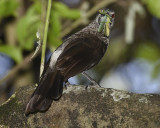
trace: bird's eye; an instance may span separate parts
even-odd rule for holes
[[[112,14],[112,18],[115,18],[115,14]]]

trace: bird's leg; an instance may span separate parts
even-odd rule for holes
[[[67,89],[67,86],[70,85],[71,85],[69,81],[67,80],[66,79],[64,87]]]
[[[66,85],[71,85],[69,81],[67,79],[65,82]]]
[[[93,85],[99,85],[97,86],[101,87],[98,83],[85,72],[82,72],[82,75],[86,77]],[[87,85],[86,89],[88,87]]]

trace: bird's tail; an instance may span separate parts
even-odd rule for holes
[[[43,74],[41,79],[38,85],[38,86],[32,95],[32,96],[28,104],[27,105],[25,112],[26,115],[31,114],[29,113],[42,112],[48,110],[53,100],[56,100],[60,98],[62,94],[63,90],[63,84],[64,78],[60,73],[59,71],[55,70],[54,71],[50,69],[51,70],[48,70]]]

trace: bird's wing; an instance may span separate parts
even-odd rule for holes
[[[93,36],[89,37],[77,38],[69,42],[67,46],[66,45],[63,51],[60,56],[59,56],[57,60],[56,65],[57,70],[60,70],[61,74],[65,77],[65,81],[66,80],[71,77],[77,75],[77,74],[89,69],[98,63],[103,56],[107,48],[107,44],[106,46],[100,39],[95,36]]]

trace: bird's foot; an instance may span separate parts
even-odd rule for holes
[[[71,85],[69,81],[66,81],[64,86],[65,88],[66,90],[67,88],[67,86]]]
[[[92,82],[93,85],[87,85],[86,84],[85,89],[87,89],[93,86],[96,87],[102,87],[96,82]]]
[[[76,84],[72,84],[68,81],[66,81],[64,86],[66,90],[68,88],[66,87],[70,85],[74,85]]]
[[[84,88],[88,88],[90,86],[96,86],[101,87],[97,82],[86,73],[84,72],[82,72],[82,76],[83,75],[94,85],[88,85]]]
[[[102,87],[95,81],[92,82],[93,86]]]

